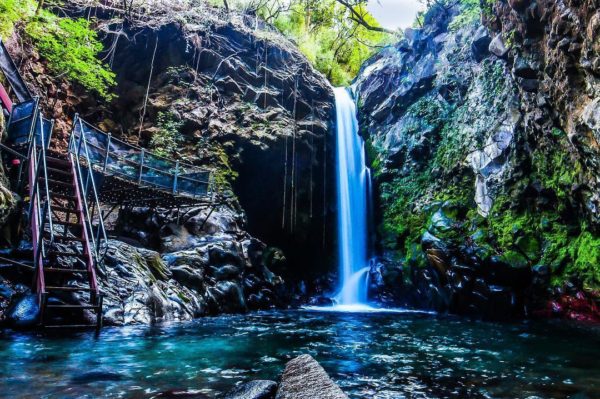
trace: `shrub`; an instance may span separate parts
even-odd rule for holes
[[[168,112],[161,112],[158,114],[157,125],[160,131],[153,135],[150,143],[153,150],[157,155],[165,157],[171,157],[176,151],[182,139],[180,131],[183,122],[176,120],[173,114]]]
[[[98,54],[102,51],[103,47],[98,40],[96,32],[92,30],[88,21],[84,19],[78,19],[60,18],[44,10],[39,16],[32,17],[26,28],[26,32],[32,39],[41,56],[47,60],[49,68],[54,72],[65,76],[69,79],[80,84],[87,89],[95,92],[103,98],[109,100],[114,96],[109,93],[109,88],[115,85],[115,74],[106,67],[98,58]]]

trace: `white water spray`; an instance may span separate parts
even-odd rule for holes
[[[365,158],[364,143],[358,132],[358,124],[355,104],[346,88],[335,88],[336,112],[337,146],[336,156],[337,160],[337,173],[338,229],[339,263],[340,289],[335,299],[338,305],[345,307],[356,307],[365,306],[367,302],[368,263],[367,252],[367,218],[368,210],[367,195],[370,172],[366,166]]]

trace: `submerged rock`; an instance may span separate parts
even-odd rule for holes
[[[13,303],[7,312],[7,318],[9,325],[19,328],[26,328],[35,326],[39,321],[40,312],[37,295],[33,294],[27,294],[17,299],[13,299]]]
[[[328,375],[319,363],[309,355],[301,355],[287,363],[284,371],[276,398],[281,399],[348,399],[348,397],[332,379]]]
[[[108,370],[100,369],[86,372],[82,374],[77,375],[71,378],[71,382],[74,384],[87,384],[96,382],[107,381],[120,381],[124,379],[124,375],[114,372]]]
[[[266,380],[256,380],[244,383],[243,383],[222,396],[222,399],[274,399],[277,391],[277,382]]]

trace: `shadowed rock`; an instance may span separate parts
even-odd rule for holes
[[[309,355],[302,355],[287,363],[282,377],[280,387],[275,399],[312,399],[316,398],[323,399],[348,399],[348,397],[328,375],[318,362]]]

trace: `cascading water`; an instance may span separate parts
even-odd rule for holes
[[[339,263],[340,289],[335,298],[338,306],[347,307],[365,306],[367,301],[368,258],[367,251],[368,179],[370,174],[365,161],[364,143],[358,132],[358,124],[355,104],[346,88],[335,88],[336,109],[337,149],[336,153],[337,163],[337,173],[338,229]]]

